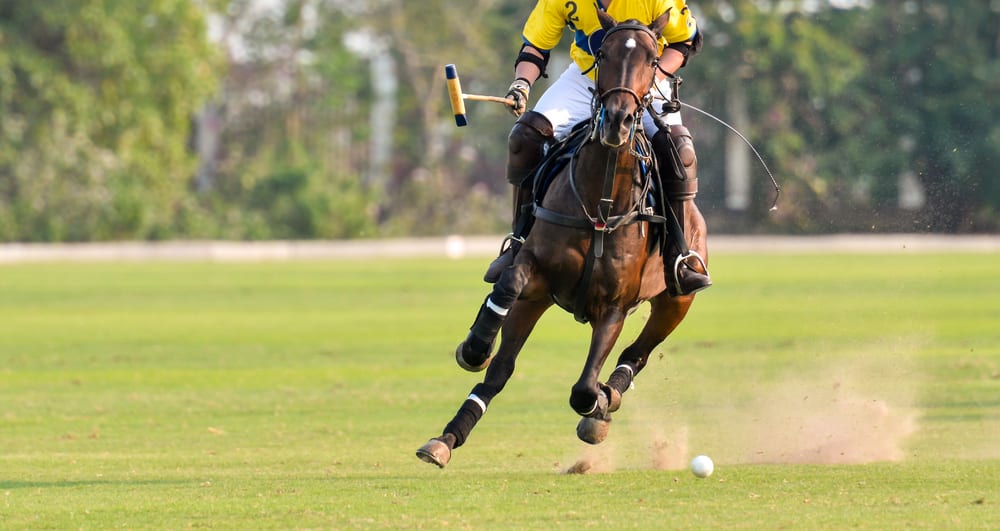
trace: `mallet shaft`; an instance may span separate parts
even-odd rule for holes
[[[466,94],[462,93],[461,86],[456,67],[453,63],[445,66],[447,86],[451,105],[455,118],[457,126],[461,127],[467,125],[467,120],[464,100],[487,101],[501,103],[512,107],[516,104],[513,99],[493,96],[470,94]]]
[[[481,101],[488,101],[492,102],[503,103],[509,106],[513,106],[515,103],[513,99],[501,97],[484,95],[468,94],[462,94],[462,98],[470,100]]]

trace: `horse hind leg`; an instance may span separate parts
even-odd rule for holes
[[[636,340],[626,348],[618,358],[618,364],[608,379],[606,384],[610,398],[609,401],[613,403],[611,411],[616,410],[620,403],[625,392],[630,389],[635,377],[645,367],[654,348],[661,344],[676,328],[684,318],[693,300],[693,296],[681,297],[670,297],[665,292],[651,301],[652,310],[649,318]]]
[[[494,342],[511,308],[527,284],[530,277],[530,265],[519,265],[506,269],[481,306],[466,338],[456,348],[456,361],[460,367],[471,372],[478,372],[484,370],[490,362]]]

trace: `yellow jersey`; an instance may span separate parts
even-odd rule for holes
[[[560,41],[565,28],[569,27],[575,36],[569,54],[578,67],[593,79],[595,74],[591,68],[594,62],[594,55],[599,48],[605,33],[598,18],[597,9],[604,9],[598,0],[539,0],[527,19],[522,34],[524,42],[546,53],[556,47]],[[634,18],[644,24],[649,24],[665,12],[670,11],[671,16],[659,39],[659,54],[667,44],[686,42],[693,39],[697,33],[697,23],[684,0],[611,0],[605,11],[620,22]]]

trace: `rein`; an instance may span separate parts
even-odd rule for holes
[[[575,150],[571,156],[568,174],[570,187],[584,215],[580,218],[556,212],[541,206],[540,202],[535,202],[533,214],[537,219],[568,227],[592,231],[591,245],[586,255],[581,279],[578,285],[574,316],[577,321],[585,323],[586,288],[591,283],[595,261],[603,256],[605,235],[627,225],[643,221],[656,224],[666,224],[667,218],[654,213],[652,207],[646,206],[645,199],[649,194],[653,181],[648,176],[649,168],[655,160],[650,143],[643,134],[635,135],[641,124],[643,111],[651,105],[655,83],[655,70],[662,70],[655,58],[651,65],[655,69],[648,89],[642,98],[633,88],[622,86],[613,87],[599,94],[595,88],[592,104],[591,130],[587,142],[596,142],[601,124],[605,116],[605,101],[608,96],[621,92],[631,95],[637,106],[627,141],[628,153],[636,159],[637,165],[646,164],[647,171],[640,170],[640,192],[633,195],[631,203],[622,215],[611,215],[616,176],[618,172],[618,151],[607,150],[602,190],[596,214],[592,215],[582,199],[576,179],[578,174],[576,166],[580,149]],[[646,34],[656,46],[657,39],[652,30],[642,24],[624,23],[611,28],[605,35],[604,39],[618,31],[636,31]],[[591,69],[598,69],[604,54],[600,50]]]

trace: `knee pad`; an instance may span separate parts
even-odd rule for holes
[[[679,125],[673,125],[669,136],[662,130],[656,133],[651,141],[659,164],[661,182],[664,187],[664,192],[669,201],[681,201],[694,199],[698,191],[697,168],[697,159],[690,133],[686,127]]]
[[[688,129],[681,125],[676,125],[671,127],[671,137],[673,141],[689,179],[697,179],[697,157],[694,146],[692,137]]]
[[[520,186],[524,180],[543,159],[546,146],[554,140],[554,133],[552,125],[545,116],[534,111],[528,111],[519,118],[510,132],[508,139],[507,179],[512,185]]]

